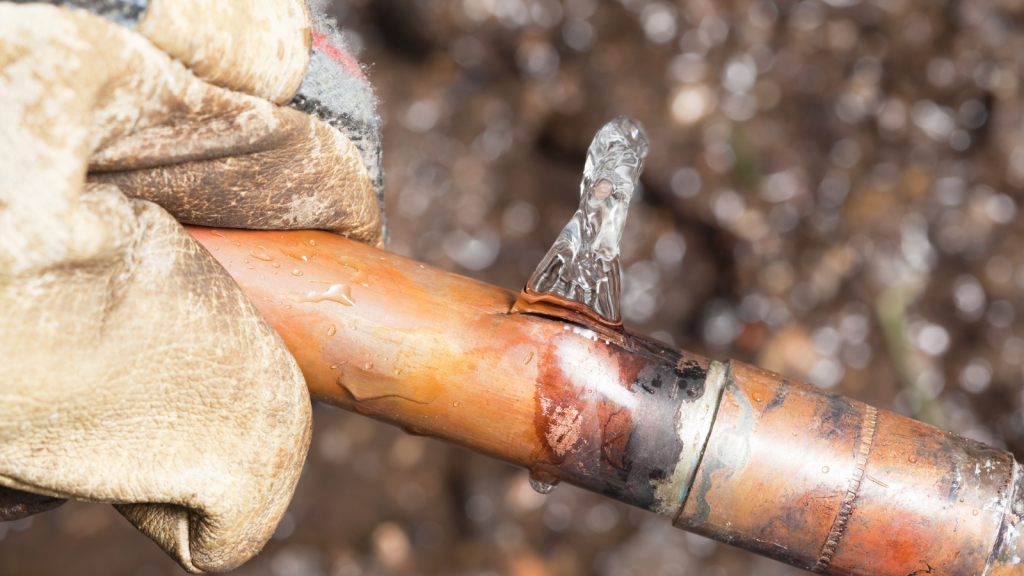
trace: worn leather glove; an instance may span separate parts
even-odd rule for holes
[[[378,124],[371,88],[335,33],[300,0],[101,0],[78,0],[86,8],[0,2],[0,519],[9,520],[55,506],[67,498],[110,503],[191,573],[235,568],[261,549],[285,511],[301,471],[310,435],[310,402],[301,372],[282,342],[223,269],[177,222],[245,228],[314,228],[332,230],[375,245],[383,244]]]

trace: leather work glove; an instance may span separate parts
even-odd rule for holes
[[[310,437],[311,407],[303,377],[286,347],[225,271],[178,223],[246,228],[331,230],[373,245],[383,245],[379,127],[372,90],[338,34],[301,0],[79,0],[56,5],[0,2],[0,520],[10,520],[53,507],[68,499],[110,503],[190,572],[231,570],[262,549],[285,511],[301,471]]]

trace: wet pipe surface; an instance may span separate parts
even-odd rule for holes
[[[403,427],[408,433],[437,437],[529,469],[535,481],[550,484],[565,481],[643,508],[658,509],[656,488],[670,482],[684,446],[672,427],[682,406],[703,399],[708,360],[631,335],[629,351],[604,335],[580,326],[532,315],[511,313],[515,294],[322,232],[259,232],[189,228],[190,232],[222,263],[288,345],[304,373],[313,397]]]
[[[690,492],[680,508],[669,508],[677,526],[820,573],[907,576],[919,574],[1021,574],[1021,534],[1017,527],[1024,505],[1019,468],[1007,453],[732,360],[707,446],[686,446],[674,428],[689,405],[704,398],[708,360],[630,336],[630,351],[583,327],[528,314],[509,314],[517,295],[322,232],[253,232],[193,228],[189,230],[227,269],[293,352],[314,397],[402,427],[409,432],[437,437],[526,468],[542,482],[567,481],[643,508],[658,509],[658,489],[672,474],[682,452],[703,449]]]

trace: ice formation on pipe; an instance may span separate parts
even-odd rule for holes
[[[649,152],[648,137],[641,123],[621,115],[603,127],[595,136],[588,150],[581,189],[580,207],[558,237],[529,280],[526,291],[534,296],[552,295],[581,305],[608,324],[620,324],[620,281],[619,244],[630,201],[642,169],[643,160]]]

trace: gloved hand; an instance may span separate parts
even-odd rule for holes
[[[110,503],[190,572],[229,570],[259,552],[285,511],[301,471],[310,435],[310,402],[302,375],[282,342],[223,269],[178,223],[270,229],[316,228],[332,230],[378,246],[384,241],[380,203],[379,127],[372,90],[335,35],[301,0],[135,0],[77,1],[101,15],[75,8],[0,2],[0,519],[9,520],[55,506],[67,498]]]

